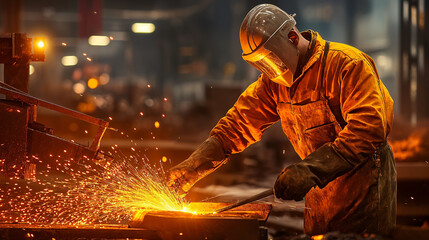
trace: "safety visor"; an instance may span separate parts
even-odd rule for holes
[[[242,58],[251,65],[259,70],[263,73],[269,78],[272,79],[277,77],[281,75],[288,69],[284,63],[278,58],[276,54],[264,48],[264,46],[284,25],[290,21],[293,21],[291,28],[295,25],[295,20],[292,18],[288,19],[283,23],[273,32],[268,39],[256,48],[253,52],[246,54],[242,53]],[[290,31],[290,29],[287,30]]]
[[[245,61],[265,74],[268,78],[272,79],[282,74],[288,69],[284,63],[273,53],[272,52],[265,49],[264,50],[268,53],[262,57],[262,55],[259,55],[259,60],[254,61],[245,59]]]

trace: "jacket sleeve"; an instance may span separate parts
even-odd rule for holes
[[[393,118],[393,102],[389,94],[379,78],[372,59],[368,58],[356,59],[351,61],[342,69],[340,79],[340,104],[343,118],[347,123],[343,130],[339,134],[333,144],[333,148],[354,164],[356,164],[367,158],[369,154],[374,153],[379,145],[385,141],[390,130],[390,125]]]
[[[273,90],[276,87],[274,83],[262,75],[260,75],[257,81],[250,85],[240,96],[232,108],[228,110],[228,111],[224,117],[220,119],[216,126],[211,131],[210,136],[214,136],[221,142],[226,154],[235,153],[243,151],[247,146],[260,140],[264,131],[270,126],[280,119],[276,110],[276,98],[274,97]]]

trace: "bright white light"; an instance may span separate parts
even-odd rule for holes
[[[151,23],[134,23],[132,26],[132,31],[135,33],[151,33],[155,31],[155,25]]]
[[[39,48],[43,48],[44,46],[44,42],[43,41],[39,41],[37,44]]]
[[[34,73],[35,69],[33,65],[30,65],[29,68],[29,75],[32,75]]]
[[[78,58],[75,56],[64,56],[63,58],[62,56],[61,63],[65,66],[73,66],[77,64],[78,62]]]
[[[84,93],[86,88],[84,84],[82,83],[77,83],[73,85],[73,91],[77,94],[82,94]]]
[[[104,36],[92,35],[94,36],[90,36],[88,40],[88,43],[93,46],[107,46],[110,42],[110,40],[108,36]]]

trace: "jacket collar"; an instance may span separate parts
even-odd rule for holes
[[[293,84],[295,84],[310,67],[322,56],[324,43],[326,42],[318,33],[312,30],[308,30],[301,33],[303,37],[310,41],[307,52],[305,58],[304,65],[301,69],[300,73],[299,74],[296,78]]]

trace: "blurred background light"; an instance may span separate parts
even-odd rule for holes
[[[100,76],[99,80],[99,84],[102,85],[106,85],[108,82],[109,84],[110,78],[109,74],[105,73],[102,73]]]
[[[88,43],[92,46],[105,46],[109,45],[110,41],[109,37],[108,36],[104,36],[94,35],[88,38]]]
[[[29,69],[29,75],[32,75],[33,74],[35,70],[34,66],[30,64]]]
[[[97,79],[95,78],[90,78],[87,83],[87,84],[90,89],[94,89],[98,87],[99,83]]]
[[[76,94],[80,94],[79,95],[84,93],[86,88],[84,84],[80,83],[75,83],[73,86],[73,90]]]
[[[151,23],[134,23],[132,26],[132,31],[135,33],[151,33],[155,31],[155,25]]]
[[[62,56],[61,62],[63,66],[75,66],[78,62],[78,58],[75,56],[64,56],[63,58]]]

